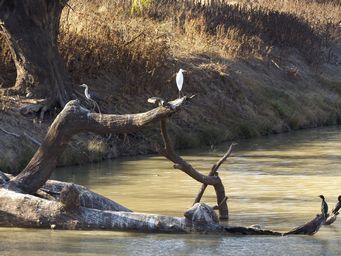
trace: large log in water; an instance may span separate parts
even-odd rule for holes
[[[111,200],[95,193],[82,186],[75,184],[50,180],[37,192],[37,196],[24,194],[2,188],[0,191],[0,226],[7,227],[23,227],[38,228],[95,230],[131,231],[138,232],[175,233],[212,233],[224,235],[271,235],[275,236],[284,235],[295,235],[299,234],[312,235],[318,231],[324,219],[319,215],[311,221],[284,234],[270,230],[252,227],[232,226],[220,225],[218,217],[210,206],[200,203],[196,203],[193,207],[186,211],[183,218],[151,214],[135,213]],[[8,180],[8,176],[0,172],[0,185],[4,180]]]
[[[160,104],[158,107],[144,113],[123,115],[103,115],[90,112],[81,106],[77,100],[69,102],[51,125],[44,141],[24,170],[15,177],[0,172],[0,226],[63,229],[93,229],[146,232],[192,233],[197,232],[227,234],[260,235],[283,235],[278,232],[250,227],[228,226],[220,225],[218,218],[213,209],[204,204],[197,203],[185,213],[185,218],[174,217],[151,214],[135,213],[113,201],[95,193],[82,186],[63,182],[49,180],[59,158],[72,136],[81,132],[92,132],[103,134],[114,132],[131,132],[142,128],[150,123],[160,120],[161,124],[161,132],[165,146],[162,152],[176,167],[204,185],[198,195],[196,201],[199,201],[207,185],[211,185],[215,188],[217,196],[217,204],[215,208],[219,210],[220,218],[228,218],[227,198],[223,184],[216,172],[220,165],[230,155],[230,149],[226,154],[212,169],[213,171],[207,176],[203,175],[175,153],[166,129],[166,119],[178,110],[188,98],[184,97],[174,101]],[[312,234],[318,231],[323,221],[318,217],[308,223],[285,234]]]
[[[142,213],[102,210],[84,207],[66,208],[64,203],[56,201],[47,200],[30,195],[4,189],[0,189],[0,226],[14,227],[45,228],[75,230],[79,229],[84,230],[107,230],[124,231],[147,232],[170,233],[189,233],[198,232],[228,234],[267,235],[281,235],[280,233],[269,230],[261,230],[253,228],[243,227],[232,227],[221,225],[217,222],[218,217],[215,214],[212,209],[204,204],[198,204],[195,206],[196,212],[187,213],[186,217],[175,217],[152,214],[146,214]]]

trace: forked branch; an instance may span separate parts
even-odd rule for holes
[[[164,148],[160,150],[161,154],[174,163],[174,168],[179,169],[186,173],[191,177],[204,185],[213,185],[215,190],[217,199],[217,203],[219,206],[219,211],[220,219],[228,219],[228,209],[226,201],[225,190],[221,180],[219,176],[206,176],[202,174],[195,169],[175,152],[167,131],[166,124],[166,119],[161,119],[160,123],[161,135],[163,139],[164,144]]]
[[[117,133],[126,133],[139,130],[151,123],[170,116],[179,110],[183,104],[188,98],[184,97],[167,103],[166,106],[160,106],[143,113],[121,115],[89,113],[90,111],[81,106],[79,102],[74,100],[67,103],[63,110],[56,118],[50,127],[44,140],[31,160],[22,172],[18,175],[10,180],[6,186],[9,189],[26,193],[33,194],[40,188],[41,188],[50,177],[54,169],[61,154],[62,154],[71,138],[78,133],[87,132],[93,132],[98,134]]]
[[[228,150],[222,158],[218,160],[218,162],[212,166],[212,168],[208,176],[217,176],[217,172],[222,163],[229,157],[232,152],[232,147],[237,144],[233,143],[232,143],[229,148]],[[202,184],[202,186],[195,199],[193,205],[196,203],[199,203],[207,187],[207,184]],[[223,202],[223,201],[218,203],[218,207],[221,207]],[[225,202],[227,199],[226,197],[226,199]]]

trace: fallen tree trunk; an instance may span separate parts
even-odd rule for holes
[[[80,185],[74,184],[74,185],[78,190],[80,194],[80,205],[87,208],[91,208],[101,210],[121,211],[132,212],[129,209],[107,198],[89,190],[85,187]],[[40,189],[52,196],[56,200],[60,200],[60,195],[63,189],[67,186],[71,185],[72,183],[63,182],[59,181],[52,180],[48,180],[44,186]]]
[[[50,127],[45,139],[34,156],[23,171],[16,176],[8,175],[0,172],[0,226],[63,229],[95,229],[144,232],[189,233],[197,232],[227,234],[260,235],[283,235],[278,232],[250,227],[228,226],[219,224],[219,218],[211,207],[201,203],[195,203],[192,208],[185,212],[185,217],[181,218],[151,214],[135,213],[121,205],[93,192],[82,186],[64,182],[49,180],[50,175],[55,168],[58,159],[72,136],[78,133],[90,131],[101,134],[116,132],[126,133],[140,129],[150,123],[160,120],[161,124],[161,133],[165,147],[161,152],[165,157],[174,163],[174,167],[181,170],[203,184],[196,200],[200,201],[207,185],[212,185],[215,189],[217,197],[217,204],[214,208],[219,210],[220,219],[228,219],[227,198],[223,184],[217,173],[219,166],[224,162],[231,152],[231,146],[228,151],[212,168],[211,173],[207,176],[203,175],[183,159],[175,153],[167,132],[165,119],[180,109],[183,104],[189,99],[185,97],[167,103],[160,101],[158,107],[144,113],[125,115],[103,115],[90,112],[81,106],[77,100],[69,102]],[[317,232],[323,222],[319,216],[310,222],[285,234],[313,234]]]
[[[21,227],[76,230],[107,230],[124,231],[147,232],[170,233],[189,233],[198,232],[228,234],[261,235],[281,235],[280,233],[269,230],[263,230],[246,227],[232,227],[221,225],[209,219],[205,224],[200,220],[192,219],[189,217],[175,217],[151,214],[128,212],[123,212],[107,211],[83,207],[71,210],[65,209],[63,203],[39,198],[31,195],[27,195],[4,189],[0,189],[0,226],[7,227],[15,226],[16,227]]]
[[[80,206],[101,210],[122,211],[132,212],[131,210],[109,199],[90,190],[83,186],[76,184],[65,182],[53,180],[49,180],[36,192],[35,196],[37,196],[44,199],[58,201],[60,200],[60,196],[63,189],[68,186],[73,185],[76,187],[79,192],[80,202]],[[6,182],[8,182],[13,176],[9,174],[6,174],[0,171],[0,186]]]
[[[322,215],[319,215],[311,221],[286,233],[282,233],[266,229],[262,229],[253,227],[233,226],[228,226],[219,224],[218,217],[210,206],[200,203],[196,203],[192,208],[185,212],[185,217],[175,217],[152,214],[139,213],[126,211],[102,210],[76,205],[72,207],[66,207],[65,201],[61,201],[49,200],[31,195],[20,193],[2,188],[0,191],[0,226],[7,227],[40,228],[51,229],[74,230],[101,230],[124,231],[164,233],[206,233],[225,235],[269,235],[273,236],[290,235],[313,235],[318,231],[325,219]],[[74,186],[77,193],[81,196],[83,187],[75,184],[65,183],[63,187],[68,186]],[[81,188],[80,192],[77,188]]]

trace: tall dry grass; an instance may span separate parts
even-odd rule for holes
[[[3,37],[0,32],[0,88],[5,87],[9,85],[14,84],[16,75],[16,72],[13,60],[12,59],[11,54],[9,48],[5,42],[5,41],[4,37]]]
[[[102,74],[112,74],[120,79],[127,89],[135,92],[150,87],[157,88],[157,84],[165,81],[165,73],[167,69],[173,71],[173,64],[183,57],[198,53],[209,52],[224,57],[238,57],[267,56],[273,47],[280,48],[296,48],[309,63],[316,64],[327,60],[324,50],[340,40],[340,29],[341,6],[339,0],[317,0],[313,1],[307,0],[298,1],[294,0],[280,1],[261,0],[253,1],[242,0],[238,1],[162,0],[148,1],[148,8],[144,8],[139,11],[132,11],[131,0],[107,0],[91,1],[71,0],[69,3],[72,9],[66,7],[62,16],[59,40],[60,51],[75,82],[81,82],[86,78],[96,77]],[[13,64],[10,59],[8,49],[4,47],[4,42],[0,38],[2,49],[0,53],[0,69],[7,82],[11,80],[5,77],[9,70],[13,70]]]
[[[69,70],[75,80],[80,82],[86,73],[86,77],[98,76],[98,74],[113,74],[123,81],[124,84],[128,84],[131,89],[139,89],[141,84],[152,83],[159,69],[161,69],[169,56],[169,45],[166,38],[161,35],[156,31],[154,22],[139,17],[133,18],[130,17],[130,6],[129,2],[105,1],[80,1],[76,0],[69,3],[73,6],[73,10],[68,9],[63,14],[62,19],[59,40],[60,49]],[[135,83],[139,80],[139,84]]]

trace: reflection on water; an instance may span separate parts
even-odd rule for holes
[[[272,136],[240,142],[233,155],[220,169],[220,175],[226,187],[231,215],[230,224],[237,225],[259,224],[272,229],[284,231],[301,224],[315,216],[320,211],[320,200],[317,196],[324,193],[332,209],[341,191],[341,160],[338,153],[341,149],[341,138],[340,127],[296,132],[289,134]],[[294,237],[223,237],[207,235],[183,235],[135,234],[119,232],[101,232],[0,229],[0,255],[158,255],[278,255],[341,255],[341,250],[338,246],[341,242],[341,218],[331,227],[324,227],[313,237],[298,236]],[[53,178],[81,184],[122,204],[135,211],[139,211],[181,216],[185,209],[190,206],[200,185],[178,170],[173,169],[171,163],[159,156],[119,160],[86,166],[58,169]],[[211,167],[227,149],[229,145],[220,145],[211,150],[190,151],[184,152],[185,158],[201,171],[208,173]],[[213,206],[215,198],[213,190],[208,188],[204,201]]]

